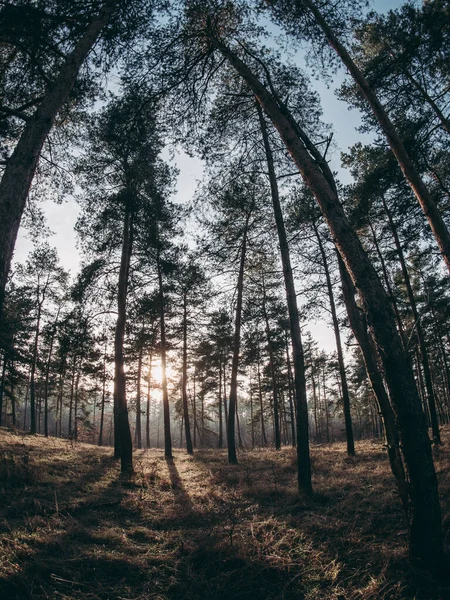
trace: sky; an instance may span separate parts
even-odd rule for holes
[[[320,94],[324,121],[333,125],[334,140],[338,148],[331,157],[331,168],[338,171],[340,182],[349,183],[349,175],[340,166],[340,152],[346,152],[356,141],[368,142],[371,138],[356,131],[360,123],[359,111],[353,109],[349,110],[348,105],[336,98],[335,91],[346,76],[345,71],[341,69],[330,86],[320,80],[312,80],[312,85]],[[49,199],[42,206],[50,228],[55,233],[50,237],[49,243],[57,248],[61,264],[65,269],[70,270],[72,275],[76,274],[80,261],[80,255],[77,249],[74,227],[79,211],[77,204],[73,198],[69,198],[60,205]],[[181,149],[176,155],[174,161],[179,171],[177,190],[177,198],[181,201],[188,201],[193,195],[202,176],[202,164],[199,159],[190,157]],[[323,321],[308,324],[308,328],[321,349],[331,352],[335,350],[334,335],[329,324]],[[19,233],[13,262],[24,262],[33,245],[22,228]],[[370,4],[379,12],[385,12],[400,5],[400,1],[376,0]]]

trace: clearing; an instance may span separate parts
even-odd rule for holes
[[[3,429],[0,434],[0,598],[7,600],[44,599],[85,600],[276,600],[359,600],[450,599],[450,588],[420,570],[413,570],[407,560],[405,522],[382,442],[363,441],[356,444],[357,456],[352,459],[345,454],[345,444],[338,443],[312,448],[314,499],[307,503],[297,496],[294,452],[291,448],[241,451],[238,466],[228,466],[225,450],[198,450],[193,458],[176,449],[173,462],[165,460],[161,450],[135,451],[135,476],[123,480],[112,457],[112,449],[11,433]],[[450,429],[443,429],[444,445],[434,452],[440,484],[445,535],[450,530]]]

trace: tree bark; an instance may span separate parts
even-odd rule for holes
[[[107,0],[98,14],[91,22],[71,53],[67,58],[54,82],[49,88],[42,101],[31,118],[27,122],[13,153],[8,160],[0,185],[0,240],[0,315],[2,311],[6,283],[20,223],[33,177],[43,145],[58,113],[62,106],[67,100],[74,85],[80,69],[101,31],[108,22],[119,0]]]

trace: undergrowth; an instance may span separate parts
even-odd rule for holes
[[[135,476],[123,479],[109,449],[39,437],[21,436],[0,429],[0,598],[7,600],[44,599],[85,600],[271,600],[406,600],[443,600],[450,597],[450,589],[421,570],[413,569],[408,562],[406,524],[382,443],[367,441],[357,443],[357,457],[347,457],[344,444],[323,445],[312,449],[314,497],[308,501],[297,494],[295,455],[293,449],[242,451],[237,466],[228,466],[224,450],[198,450],[192,458],[176,449],[173,461],[166,461],[160,450],[135,452]],[[435,451],[442,503],[444,530],[448,536],[450,521],[449,431],[443,431],[444,445]]]

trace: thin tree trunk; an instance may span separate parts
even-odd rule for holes
[[[166,369],[166,344],[165,321],[165,308],[162,273],[162,268],[160,258],[160,252],[158,247],[157,256],[157,262],[159,289],[160,307],[160,326],[161,348],[161,359],[162,381],[163,405],[164,427],[164,436],[165,458],[172,459],[172,447],[170,423],[170,415]]]
[[[263,291],[262,298],[262,309],[265,325],[267,343],[267,347],[269,355],[269,362],[272,384],[273,405],[274,425],[274,433],[275,449],[280,451],[281,447],[280,429],[279,418],[279,408],[277,384],[276,380],[274,360],[270,327],[266,307],[266,292],[264,278],[264,273],[262,273],[262,287]]]
[[[150,419],[151,397],[151,383],[152,361],[152,351],[150,351],[149,358],[149,366],[147,386],[147,396],[146,419],[146,447],[150,449]]]
[[[142,367],[143,347],[143,343],[140,339],[138,359],[137,380],[136,405],[135,439],[138,450],[142,448],[142,442],[141,419],[141,389]]]
[[[307,403],[306,384],[304,360],[295,288],[289,250],[280,200],[273,159],[266,124],[259,99],[255,93],[257,100],[257,107],[265,150],[270,184],[272,201],[280,249],[288,310],[293,352],[295,395],[297,406],[297,441],[298,481],[299,489],[308,495],[312,493],[311,468],[309,444],[308,410]]]
[[[104,417],[105,412],[106,392],[106,359],[107,343],[105,340],[105,346],[103,360],[102,386],[101,412],[99,433],[98,446],[102,446],[103,444]]]
[[[68,98],[77,78],[80,69],[101,31],[108,22],[119,0],[108,0],[91,22],[85,32],[63,64],[59,73],[32,117],[28,120],[13,153],[7,163],[0,185],[0,221],[1,225],[0,264],[0,315],[2,311],[6,283],[20,223],[33,177],[43,145],[59,111]]]
[[[291,424],[291,428],[292,444],[295,448],[296,444],[296,418],[295,401],[293,397],[293,391],[292,370],[289,349],[288,337],[286,332],[285,340],[286,356],[287,365],[288,373],[288,391],[289,405]]]
[[[81,364],[77,372],[75,387],[74,398],[74,421],[73,438],[76,443],[78,440],[78,409],[79,389],[79,385],[81,373]]]
[[[182,378],[182,393],[183,413],[185,428],[186,449],[188,454],[193,455],[193,448],[191,436],[188,405],[187,386],[187,297],[185,293],[183,300],[183,355]]]
[[[258,359],[257,366],[258,386],[258,390],[260,409],[261,431],[261,438],[262,446],[267,446],[267,438],[265,426],[264,413],[263,401],[262,386],[261,378],[260,359],[260,355],[259,344],[258,347]]]
[[[216,38],[209,36],[211,41],[248,84],[277,129],[306,183],[313,193],[320,207],[336,246],[354,283],[357,287],[367,313],[372,335],[380,351],[391,399],[394,406],[400,431],[403,453],[410,481],[409,544],[411,558],[422,560],[433,567],[442,562],[443,552],[441,516],[436,475],[425,421],[413,375],[410,359],[404,350],[398,333],[389,300],[374,268],[346,217],[336,193],[336,186],[330,176],[329,167],[311,157],[319,152],[296,123],[285,106],[268,91],[236,54]]]
[[[49,386],[50,368],[52,356],[54,340],[56,333],[57,321],[58,321],[61,308],[61,305],[59,305],[53,326],[50,341],[47,363],[46,368],[44,388],[44,436],[48,438],[48,402]]]
[[[126,319],[126,306],[129,270],[132,251],[133,226],[132,217],[128,208],[126,206],[124,221],[121,258],[118,287],[118,315],[116,324],[114,346],[114,363],[115,367],[114,388],[114,416],[115,458],[121,458],[121,473],[129,473],[133,471],[132,452],[132,441],[130,429],[126,393],[126,380],[124,368],[124,342]]]
[[[229,402],[227,439],[228,445],[228,460],[230,464],[237,464],[236,446],[235,439],[235,426],[237,399],[237,380],[239,359],[241,328],[244,276],[248,230],[249,222],[252,210],[249,210],[247,214],[243,234],[243,239],[241,249],[240,263],[237,287],[237,297],[235,319],[235,327],[233,347],[233,353]]]
[[[38,301],[38,307],[36,327],[33,349],[30,377],[30,434],[36,434],[36,386],[35,379],[37,363],[38,344],[40,332],[40,325],[42,306],[42,302]],[[38,288],[38,297],[39,295],[39,286]]]
[[[338,320],[337,316],[333,290],[326,253],[323,244],[319,231],[315,222],[313,220],[312,224],[318,243],[323,266],[324,268],[332,320],[335,337],[339,370],[340,377],[342,388],[342,394],[347,447],[347,453],[351,456],[355,456],[355,450],[351,414],[350,405],[350,401],[342,347]]]
[[[219,426],[218,447],[221,449],[223,446],[223,425],[222,402],[222,365],[219,361],[219,388],[218,399],[219,407],[218,405],[219,411]]]

